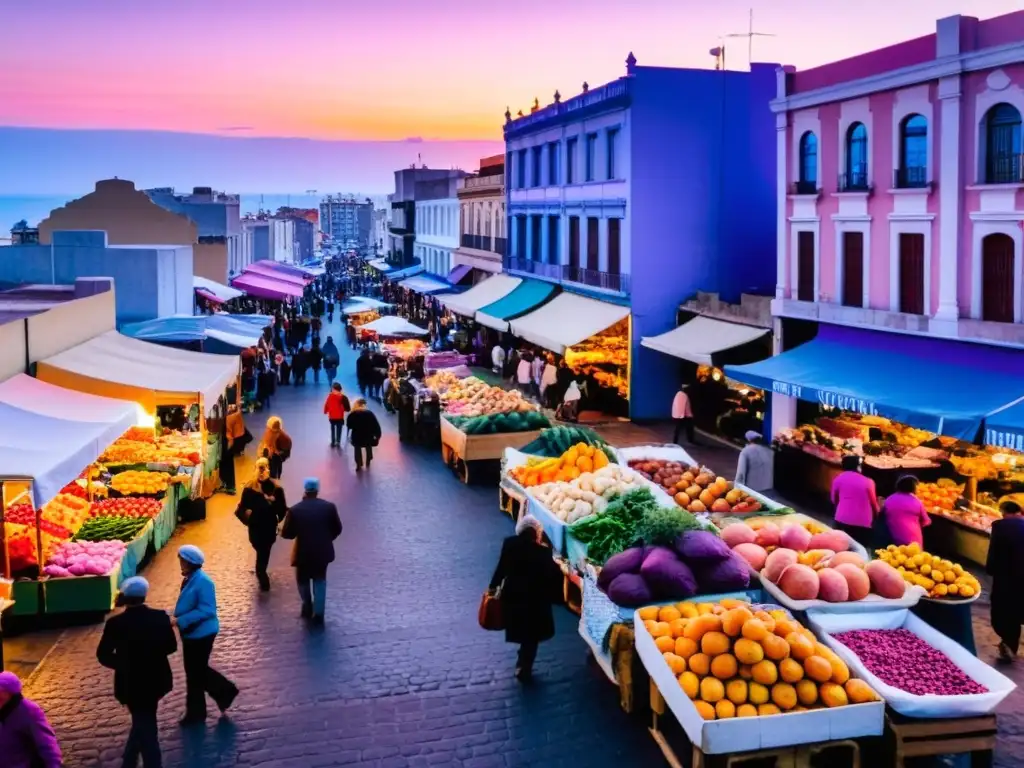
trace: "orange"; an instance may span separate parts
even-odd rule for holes
[[[643,623],[646,630],[653,636],[653,630],[657,623],[656,620],[650,619],[646,619]]]
[[[845,683],[844,689],[850,702],[855,704],[869,702],[877,700],[877,697],[871,688],[863,680],[851,679]]]
[[[850,680],[850,672],[848,666],[837,656],[834,655],[828,659],[832,668],[832,675],[829,681],[840,685],[844,685]]]
[[[777,682],[778,678],[778,670],[774,663],[768,660],[764,660],[752,666],[752,670],[753,676],[753,680],[763,685],[770,686]]]
[[[771,660],[778,661],[789,656],[790,652],[789,644],[782,638],[769,633],[761,642],[766,657]]]
[[[757,708],[751,704],[742,704],[737,707],[736,713],[736,717],[742,718],[743,717],[756,717],[758,714]]]
[[[679,618],[669,621],[671,637],[676,638],[681,637],[689,620],[684,618]]]
[[[722,607],[728,610],[739,608],[745,608],[749,610],[750,602],[736,598],[724,598],[719,601],[719,603]]]
[[[782,710],[788,710],[797,705],[797,694],[795,688],[788,683],[781,682],[774,685],[771,690],[771,696],[772,702]]]
[[[758,706],[758,715],[762,716],[777,715],[782,713],[777,706],[773,704],[766,703]]]
[[[680,686],[686,695],[691,699],[696,699],[699,692],[699,679],[693,672],[688,671],[681,674],[678,679]]]
[[[791,658],[787,658],[782,660],[779,665],[779,670],[780,676],[785,683],[795,683],[804,678],[804,670],[800,663]]]
[[[798,682],[795,687],[798,700],[801,705],[809,707],[817,702],[818,694],[818,690],[817,685],[811,680],[805,679]]]
[[[693,655],[699,651],[698,646],[696,642],[684,637],[678,637],[675,641],[674,653],[684,659],[688,659]]]
[[[655,638],[655,644],[659,651],[663,653],[669,652],[673,652],[675,647],[675,641],[670,635],[662,635]]]
[[[815,647],[814,643],[798,632],[792,632],[785,637],[785,641],[789,646],[791,656],[798,661],[802,662],[814,654]]]
[[[698,615],[709,615],[713,613],[714,609],[714,604],[708,603],[698,603],[697,605]]]
[[[819,656],[811,656],[804,661],[804,668],[809,678],[820,683],[824,683],[829,681],[832,675],[832,667],[828,660]]]
[[[754,614],[756,618],[762,621],[762,622],[770,633],[774,631],[776,624],[775,618],[765,611],[758,611]]]
[[[756,682],[752,682],[748,684],[748,699],[751,704],[760,705],[768,702],[770,695],[769,689],[765,686]]]
[[[654,625],[651,631],[651,635],[656,638],[662,636],[667,636],[671,637],[671,629],[669,623],[660,621],[657,621]]]
[[[733,703],[737,705],[745,703],[748,699],[748,686],[745,680],[739,679],[732,679],[726,685],[726,697]]]
[[[671,652],[665,652],[663,657],[675,676],[681,675],[686,669],[686,661],[682,658]]]
[[[740,663],[747,665],[753,665],[764,659],[764,651],[760,644],[751,639],[741,638],[735,641],[734,652],[736,657]]]
[[[727,653],[723,653],[713,658],[710,667],[710,671],[713,676],[721,680],[728,680],[736,676],[738,671],[738,665],[735,657]]]
[[[715,703],[725,697],[725,691],[722,682],[712,677],[705,677],[700,683],[700,698],[710,703]]]
[[[823,684],[820,688],[820,694],[822,703],[827,707],[836,707],[848,705],[849,700],[846,692],[842,686],[830,682]]]
[[[688,602],[679,602],[676,606],[683,618],[692,619],[698,617],[698,611],[695,604]]]
[[[740,679],[749,680],[753,679],[752,667],[751,665],[741,664],[738,671]]]
[[[746,622],[752,619],[753,615],[747,607],[736,607],[726,612],[723,616],[723,630],[729,637],[738,637],[740,634]]]
[[[776,625],[774,629],[774,634],[781,637],[787,637],[792,632],[799,631],[800,627],[799,623],[793,620],[786,618],[776,620]]]
[[[682,617],[680,611],[674,606],[666,606],[659,609],[658,620],[661,622],[671,623],[673,621]]]
[[[701,615],[694,619],[691,619],[684,630],[684,636],[695,641],[700,641],[704,634],[713,631],[719,631],[721,628],[721,621],[719,617],[711,615]]]
[[[715,706],[716,715],[718,719],[726,719],[736,717],[736,707],[732,702],[727,699],[722,699],[717,702]]]
[[[755,641],[759,641],[768,635],[768,630],[764,623],[758,619],[751,619],[742,625],[742,633],[743,637]]]
[[[695,707],[703,719],[708,720],[716,720],[716,714],[714,706],[706,702],[698,700],[694,702]]]
[[[703,635],[701,642],[701,648],[702,652],[710,656],[716,656],[728,652],[730,648],[731,644],[729,637],[723,633],[718,631],[711,631]]]
[[[693,672],[699,676],[709,675],[711,658],[704,653],[696,653],[690,657],[687,661],[688,668]]]

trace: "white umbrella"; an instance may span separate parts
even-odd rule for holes
[[[362,326],[361,329],[375,332],[381,336],[426,336],[429,332],[425,329],[417,326],[398,316],[386,316],[377,319]]]

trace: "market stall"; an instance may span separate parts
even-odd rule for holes
[[[379,337],[415,337],[428,335],[427,329],[415,325],[403,318],[396,316],[384,316],[362,324],[359,329],[363,332],[371,333]]]
[[[240,275],[231,279],[231,283],[233,287],[257,298],[273,300],[286,301],[292,298],[302,298],[304,294],[303,286],[260,273],[259,272],[244,272]]]
[[[293,268],[275,261],[267,260],[254,261],[244,268],[244,273],[251,273],[262,274],[275,279],[304,286],[313,282],[315,278],[300,268]]]
[[[500,298],[480,308],[475,315],[475,319],[480,324],[501,332],[508,332],[510,321],[530,312],[546,303],[558,292],[558,285],[549,282],[525,278],[518,286]]]
[[[215,314],[195,316],[176,315],[138,323],[127,324],[120,329],[122,334],[143,341],[167,344],[199,344],[205,352],[236,355],[243,349],[256,346],[263,334],[263,327],[255,323],[228,315]]]
[[[424,275],[418,275],[402,279],[398,284],[399,287],[421,294],[428,295],[442,291],[450,290],[452,286],[446,282]]]
[[[496,274],[461,293],[438,294],[433,297],[448,310],[458,315],[473,318],[478,310],[498,300],[511,292],[523,282],[521,278],[511,276],[503,274]]]
[[[198,276],[193,276],[193,284],[195,292],[203,294],[205,298],[217,304],[221,304],[244,295],[242,291],[209,279]]]

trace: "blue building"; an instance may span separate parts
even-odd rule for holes
[[[105,231],[56,231],[51,234],[52,244],[18,245],[0,247],[0,283],[17,285],[32,284],[63,285],[74,284],[78,278],[111,277],[114,281],[116,315],[118,325],[177,314],[192,314],[194,305],[192,246],[172,245],[108,245]]]
[[[675,326],[678,306],[699,291],[717,292],[724,301],[737,301],[741,293],[774,292],[776,267],[775,122],[768,104],[776,93],[776,64],[754,64],[749,72],[641,67],[630,53],[624,77],[593,89],[584,84],[580,94],[564,101],[556,91],[553,103],[516,117],[506,112],[507,274],[560,284],[563,290],[628,308],[628,361],[624,365],[629,385],[630,417],[641,420],[667,417],[679,380],[676,360],[640,346],[641,337],[661,334]],[[575,302],[574,312],[595,306],[595,316],[616,317],[592,304]]]

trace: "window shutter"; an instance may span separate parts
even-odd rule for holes
[[[982,319],[986,321],[1010,323],[1014,322],[1014,242],[1010,236],[1003,234],[993,234],[984,238],[982,242]]]
[[[608,220],[608,263],[607,272],[612,275],[619,275],[621,270],[621,257],[620,253],[621,243],[621,219],[616,218],[612,218]]]
[[[803,231],[797,233],[798,273],[797,298],[801,301],[814,302],[815,286],[815,238],[813,232]]]
[[[853,307],[863,307],[864,282],[863,275],[864,270],[863,251],[863,232],[843,232],[843,249],[842,266],[843,272],[842,295],[842,305]]]
[[[576,216],[569,217],[569,265],[574,270],[580,266],[580,219]]]
[[[599,219],[595,217],[588,217],[587,265],[587,269],[597,272],[600,268],[599,259]]]
[[[900,312],[919,315],[924,314],[924,286],[925,264],[924,235],[919,233],[900,233],[899,238],[899,306]]]

